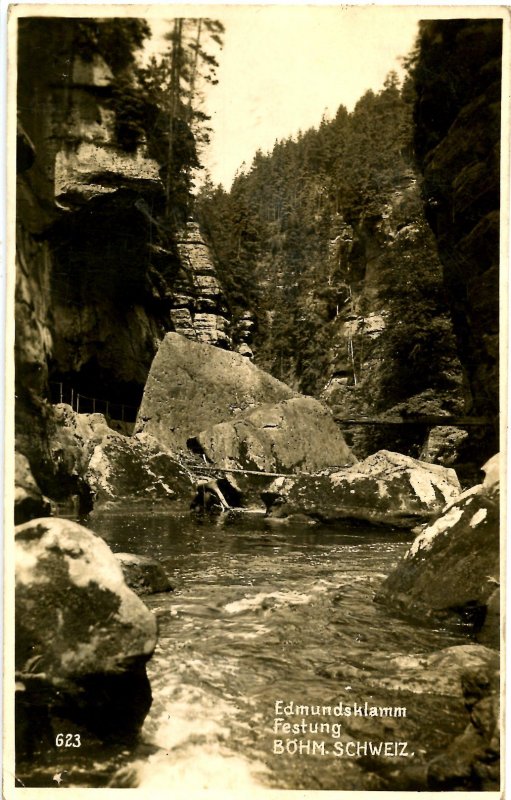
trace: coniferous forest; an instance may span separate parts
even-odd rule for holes
[[[391,73],[379,93],[366,92],[350,115],[342,105],[332,121],[322,120],[318,127],[287,141],[276,142],[271,154],[257,153],[250,169],[237,175],[229,194],[220,187],[204,186],[197,198],[197,214],[211,242],[236,322],[249,314],[254,322],[255,361],[307,394],[320,394],[331,378],[342,374],[364,407],[381,411],[429,390],[452,395],[455,402],[459,386],[454,343],[434,240],[421,206],[412,141],[413,85],[410,75],[401,89],[396,73]],[[376,357],[387,362],[380,372],[378,396],[367,397],[354,387],[366,378],[367,359]],[[370,314],[385,315],[387,332],[373,345],[358,329]],[[360,321],[351,340],[345,333],[347,321]],[[378,259],[377,271],[368,274],[368,259]],[[405,228],[409,237],[394,237]]]

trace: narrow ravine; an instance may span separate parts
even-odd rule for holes
[[[422,20],[418,9],[283,8],[218,8],[221,17],[35,16],[13,7],[10,60],[16,73],[12,138],[16,137],[15,252],[10,270],[17,338],[7,373],[14,376],[15,453],[6,453],[6,498],[14,492],[14,558],[6,565],[16,587],[5,608],[15,608],[15,637],[6,639],[7,666],[13,656],[15,722],[6,733],[6,772],[23,788],[147,788],[188,795],[207,789],[494,791],[500,786],[500,732],[501,552],[499,380],[500,167],[503,13]]]

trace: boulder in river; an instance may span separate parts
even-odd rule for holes
[[[121,502],[125,509],[127,503],[170,503],[174,509],[180,503],[187,509],[193,494],[192,481],[189,474],[170,454],[163,452],[156,441],[151,437],[126,437],[112,431],[94,448],[85,477],[94,497],[94,505],[96,509]]]
[[[298,396],[273,404],[265,403],[254,409],[243,412],[231,421],[219,423],[202,431],[189,442],[191,449],[203,456],[212,464],[224,468],[287,473],[316,472],[329,467],[352,465],[356,460],[345,441],[341,431],[334,421],[330,411],[313,397]]]
[[[270,515],[278,517],[305,515],[324,522],[333,522],[345,519],[356,520],[402,528],[410,528],[430,518],[460,493],[460,484],[454,471],[437,465],[428,464],[398,453],[381,450],[347,469],[324,475],[277,478],[263,495]]]
[[[468,643],[444,648],[429,654],[397,656],[388,662],[388,675],[383,677],[379,676],[377,681],[369,679],[368,686],[376,692],[384,690],[402,693],[445,695],[450,697],[463,696],[463,680],[466,675],[477,675],[489,685],[498,685],[499,655],[495,650],[480,644]]]
[[[424,619],[425,617],[442,618],[449,616],[460,617],[476,631],[483,627],[490,603],[496,603],[494,594],[499,585],[499,518],[498,471],[495,467],[495,462],[492,458],[485,467],[487,474],[485,482],[464,492],[419,534],[396,568],[385,581],[375,599],[401,612]],[[498,647],[499,637],[498,623],[486,631],[485,643]],[[498,615],[493,613],[493,623]]]
[[[137,734],[151,705],[151,691],[145,666],[156,645],[156,619],[144,604],[126,585],[120,565],[104,540],[72,521],[56,518],[40,518],[17,527],[15,534],[16,599],[16,653],[18,757],[29,757],[36,749],[56,746],[51,724],[54,719],[70,722],[72,728],[101,739],[129,740]]]
[[[132,553],[114,553],[120,565],[127,585],[131,589],[138,595],[151,594],[156,593],[173,591],[163,565],[157,559]]]
[[[293,390],[257,367],[248,359],[239,354],[206,344],[195,342],[175,333],[168,333],[161,343],[150,369],[136,423],[135,431],[147,433],[155,437],[161,446],[171,451],[186,450],[187,440],[213,425],[230,420],[239,413],[263,403],[275,403],[298,395]]]
[[[14,508],[14,517],[16,526],[37,517],[50,515],[51,510],[51,506],[49,501],[41,492],[32,474],[28,459],[20,453],[15,452],[15,485]]]

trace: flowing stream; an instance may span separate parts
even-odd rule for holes
[[[420,675],[407,683],[402,676],[413,659],[468,640],[459,630],[425,627],[396,617],[373,601],[374,592],[408,546],[411,537],[367,527],[265,526],[264,520],[250,519],[202,523],[190,517],[151,512],[134,514],[94,513],[86,523],[106,540],[114,551],[150,555],[162,560],[176,591],[143,598],[158,618],[159,642],[148,667],[154,701],[144,726],[141,743],[133,750],[99,748],[62,755],[62,761],[35,768],[31,785],[50,785],[55,771],[64,770],[65,786],[130,786],[188,792],[204,788],[242,791],[257,787],[296,789],[378,789],[392,787],[392,769],[423,764],[466,727],[466,719],[461,698],[436,695],[431,683],[421,683]],[[395,710],[400,716],[366,717],[354,712],[364,706]],[[384,757],[368,750],[368,742],[406,743],[405,753],[393,743]],[[285,726],[303,723],[305,727],[297,734]],[[297,705],[309,706],[309,714],[295,711]],[[350,706],[352,715],[335,715]]]

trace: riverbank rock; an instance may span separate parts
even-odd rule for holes
[[[62,478],[64,497],[72,493],[78,500],[78,510],[82,513],[87,513],[93,508],[94,500],[93,493],[86,476],[90,461],[96,446],[100,444],[104,438],[113,432],[103,415],[99,413],[87,414],[80,414],[75,412],[69,404],[61,403],[52,407],[52,423],[49,439],[49,450],[56,474]]]
[[[277,478],[263,495],[270,515],[280,517],[303,514],[324,522],[332,522],[344,519],[359,520],[376,524],[404,528],[412,528],[419,522],[429,519],[460,493],[460,486],[454,471],[437,465],[426,464],[404,455],[382,450],[347,469],[326,475]]]
[[[483,628],[491,598],[495,605],[494,594],[499,585],[499,520],[498,475],[495,459],[491,459],[484,468],[487,475],[484,483],[464,492],[418,535],[412,545],[396,568],[384,582],[375,600],[406,614],[421,617],[444,618],[450,616],[460,618],[476,632]],[[486,630],[485,643],[498,646],[498,625]]]
[[[355,459],[345,441],[341,431],[334,421],[328,409],[315,399],[303,395],[274,404],[263,404],[255,409],[241,413],[234,420],[217,424],[202,431],[188,443],[192,450],[207,458],[213,465],[231,469],[244,469],[271,472],[295,473],[300,472],[316,472],[327,467],[344,466],[355,463]]]
[[[173,508],[181,504],[183,508],[188,508],[193,495],[192,481],[187,471],[167,453],[162,452],[158,444],[150,437],[126,437],[112,431],[95,448],[90,460],[85,478],[92,491],[95,509],[110,507],[114,504],[122,504],[125,509],[127,503],[170,503]]]
[[[477,641],[484,645],[497,647],[500,643],[501,627],[500,600],[500,588],[496,588],[489,598],[486,604],[486,613],[482,627],[478,630],[476,635]]]
[[[445,695],[450,697],[463,696],[463,681],[466,675],[477,675],[479,680],[498,688],[499,655],[495,650],[480,644],[468,643],[450,647],[425,655],[415,655],[399,656],[391,660],[388,665],[389,675],[379,679],[373,686],[371,679],[367,685],[376,691],[385,690],[404,693]]]
[[[499,655],[495,650],[474,644],[451,646],[428,655],[396,657],[388,665],[393,674],[380,681],[369,681],[373,702],[378,703],[378,692],[384,692],[383,698],[394,695],[409,711],[406,718],[393,721],[386,719],[383,727],[381,719],[371,720],[363,735],[374,740],[392,738],[421,740],[421,731],[424,737],[421,750],[415,749],[415,759],[365,759],[366,766],[378,776],[380,790],[451,791],[486,791],[499,789]],[[457,718],[465,712],[467,716],[464,729],[456,722],[456,733],[441,746],[427,723],[430,704],[442,704],[447,718],[450,714]],[[387,723],[398,722],[392,732]],[[357,737],[362,731],[356,728],[351,733]]]
[[[28,459],[20,453],[15,452],[15,484],[14,507],[14,516],[15,524],[18,525],[41,516],[49,516],[51,512],[51,506],[49,500],[43,496],[32,474]]]
[[[461,684],[466,708],[469,715],[469,722],[463,733],[454,739],[446,749],[429,762],[426,775],[427,789],[435,791],[498,791],[500,787],[500,696],[497,664],[491,674],[484,670],[469,669],[461,676]]]
[[[135,432],[151,434],[160,444],[171,452],[186,449],[188,439],[213,425],[230,420],[239,413],[263,403],[276,403],[298,395],[287,386],[258,368],[248,359],[239,354],[205,344],[192,341],[175,333],[168,333],[160,345],[151,367],[137,419]]]
[[[181,502],[186,509],[193,495],[192,482],[188,472],[150,436],[126,436],[110,428],[102,414],[77,414],[68,406],[63,404],[55,407],[57,425],[52,441],[52,453],[56,462],[61,463],[67,474],[75,474],[77,482],[88,495],[91,507],[98,509],[121,503],[125,508],[127,504],[145,502],[171,503],[173,508]]]
[[[162,592],[168,592],[173,590],[166,573],[161,563],[156,559],[149,557],[131,553],[114,553],[115,556],[121,567],[127,586],[139,595],[150,594]]]
[[[465,430],[451,426],[435,426],[430,431],[427,438],[420,455],[420,460],[430,463],[437,463],[446,466],[454,466],[459,459],[460,450],[463,444],[468,439],[468,434]]]
[[[142,601],[127,587],[118,561],[102,539],[76,523],[63,519],[41,518],[17,527],[15,537],[16,559],[16,650],[18,757],[28,756],[40,747],[46,747],[48,735],[52,738],[51,747],[55,744],[54,734],[66,726],[52,730],[52,720],[67,720],[74,726],[100,739],[130,740],[137,734],[151,705],[151,691],[145,668],[156,644],[156,620]]]

